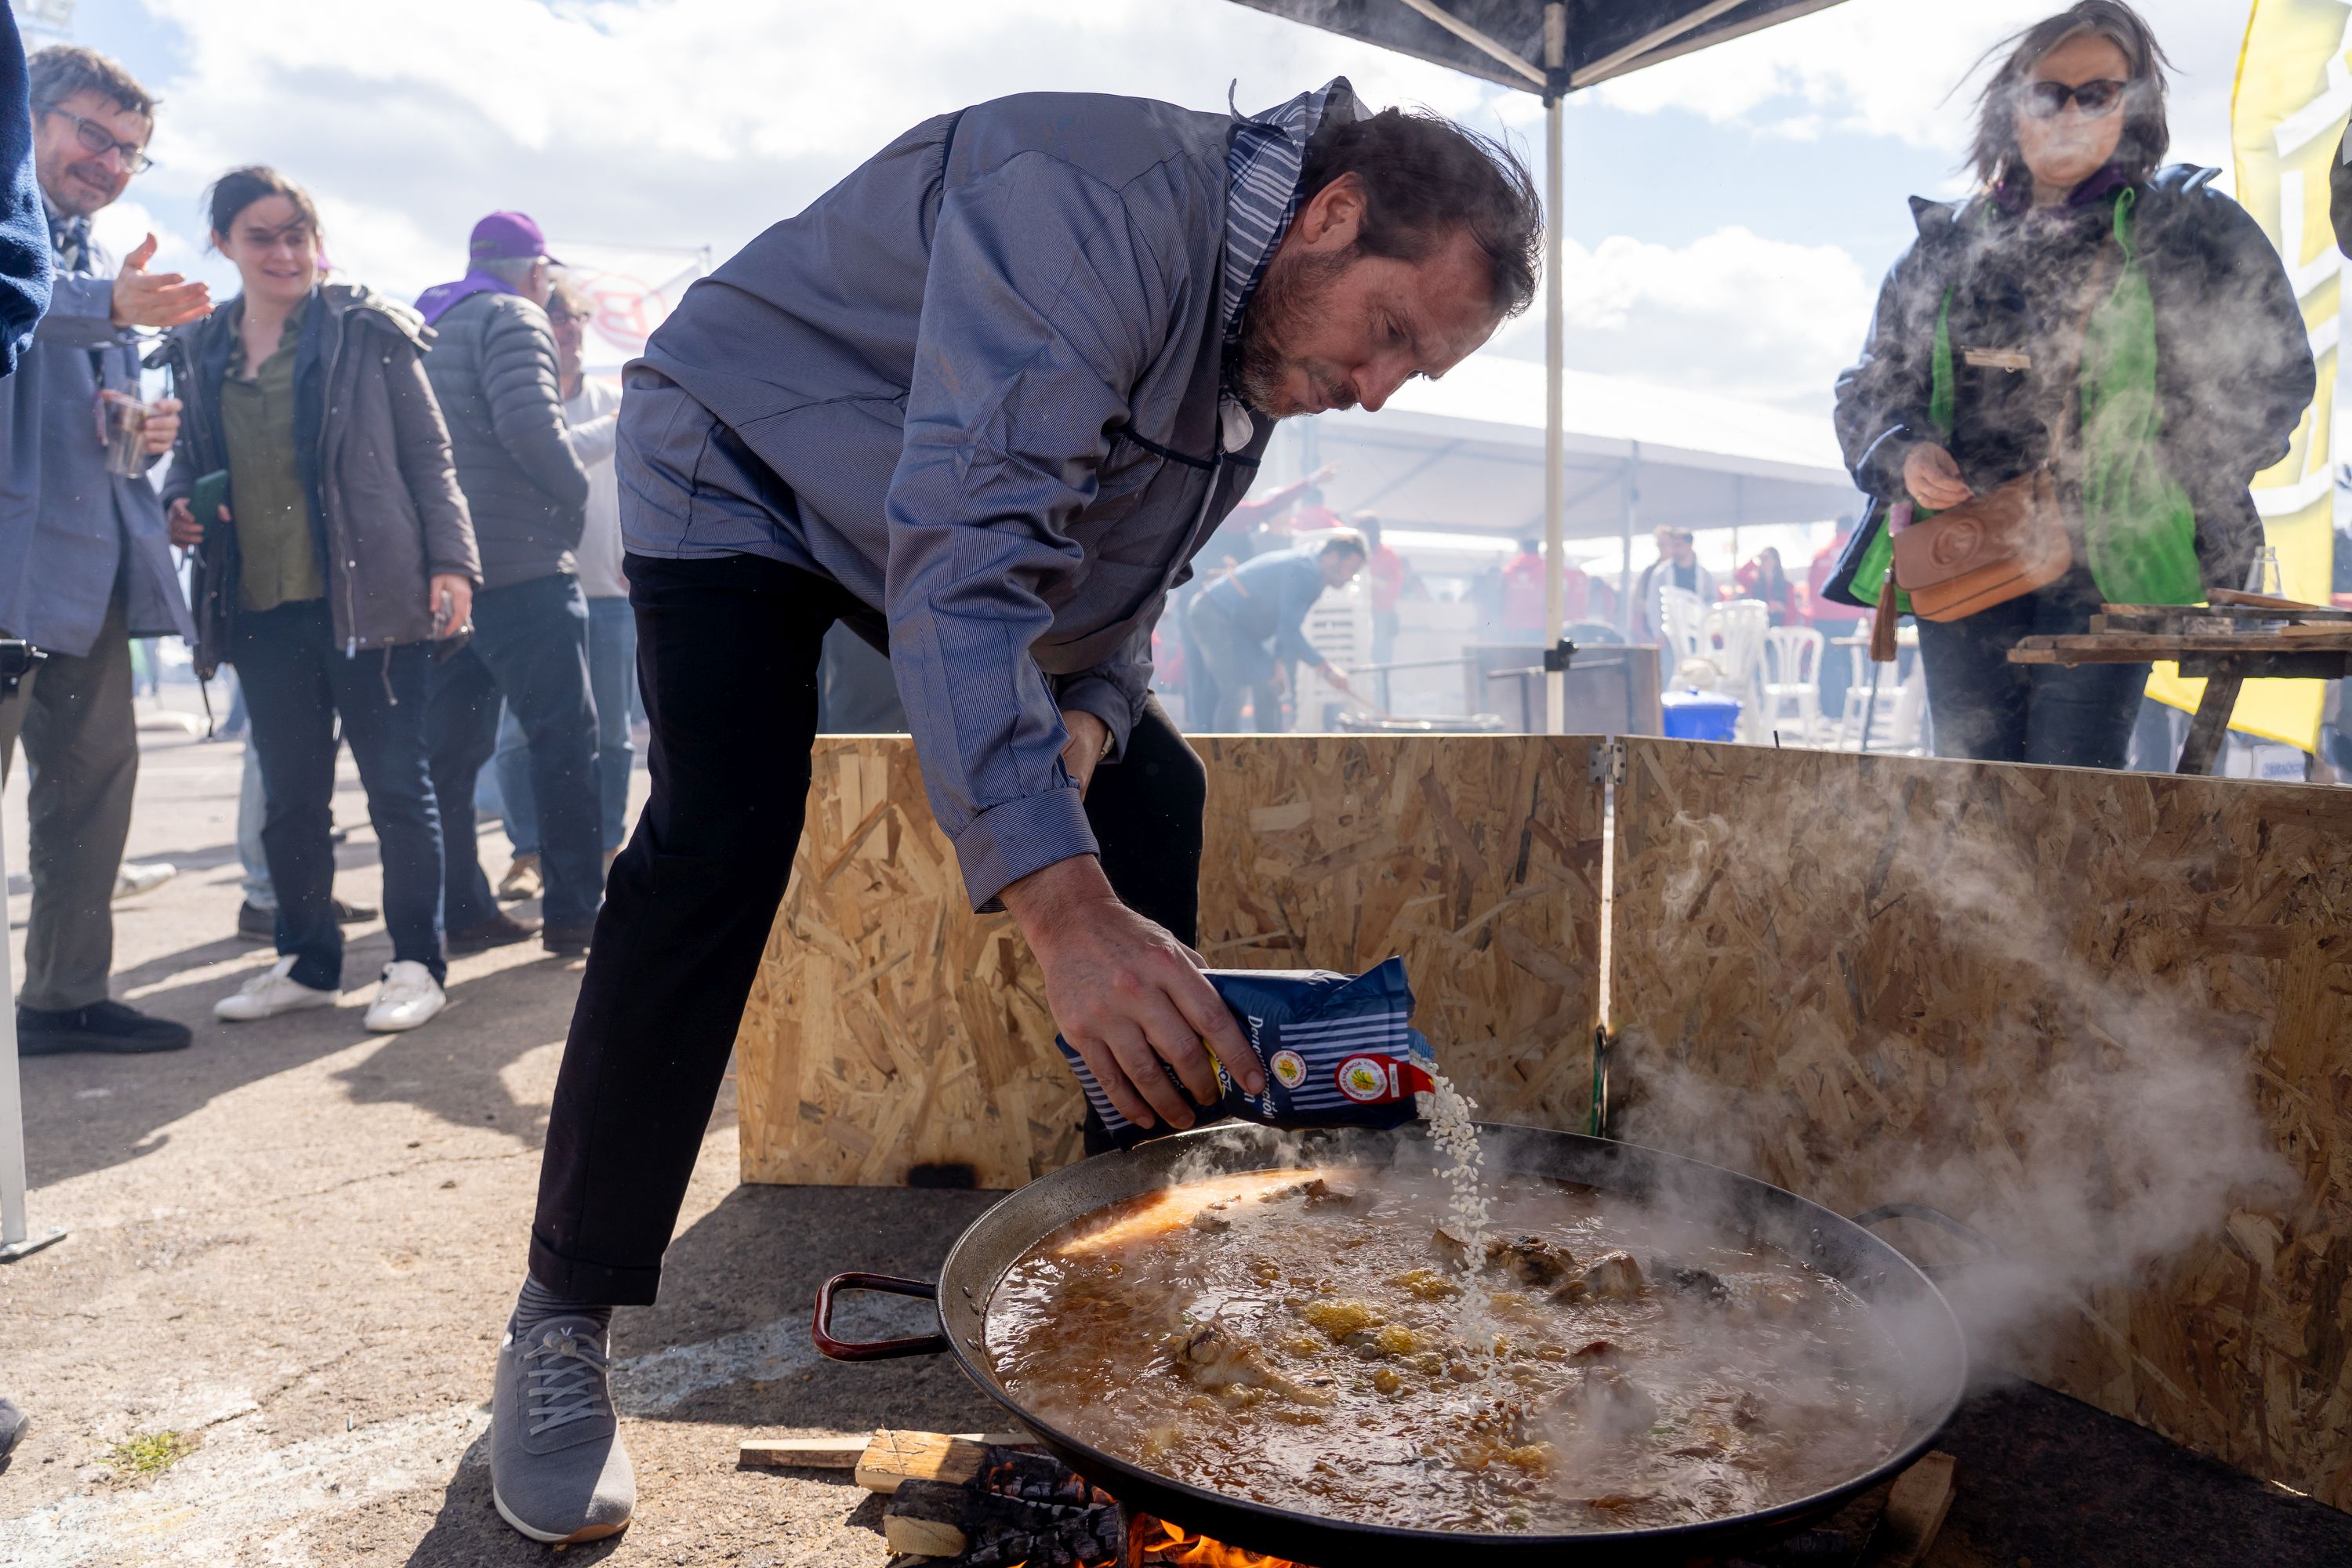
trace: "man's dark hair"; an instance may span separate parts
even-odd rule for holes
[[[1318,551],[1318,557],[1341,552],[1352,553],[1360,558],[1368,559],[1369,552],[1364,539],[1352,530],[1339,530],[1332,532]]]
[[[155,100],[135,79],[111,58],[82,46],[58,45],[38,50],[27,59],[30,100],[37,113],[82,90],[91,90],[110,98],[124,110],[152,120]]]
[[[1969,162],[1982,185],[1992,190],[2019,173],[2022,163],[2014,121],[2032,69],[2049,54],[2077,37],[2096,36],[2114,43],[2127,61],[2128,84],[2121,110],[2125,121],[2114,159],[2123,176],[2134,185],[2145,182],[2160,164],[2169,146],[2164,70],[2171,66],[2147,22],[2125,0],[2079,0],[2064,10],[1995,45],[1978,63],[2007,50],[2008,54],[1979,96],[1976,132]]]
[[[1542,206],[1528,167],[1508,147],[1429,111],[1391,109],[1365,118],[1322,127],[1307,153],[1300,187],[1311,198],[1342,175],[1354,174],[1362,184],[1366,206],[1354,247],[1364,254],[1418,263],[1434,254],[1457,232],[1468,232],[1488,262],[1491,303],[1505,318],[1519,313],[1533,300],[1544,240]]]

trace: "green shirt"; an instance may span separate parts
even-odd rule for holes
[[[277,349],[247,374],[240,331],[244,304],[240,297],[229,325],[235,346],[221,394],[221,415],[231,477],[233,518],[240,557],[239,608],[264,612],[286,604],[324,597],[326,589],[295,445],[294,365],[308,300],[287,321]]]

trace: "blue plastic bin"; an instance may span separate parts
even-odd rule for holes
[[[1663,694],[1664,730],[1666,737],[1698,741],[1732,742],[1743,706],[1738,699],[1688,689]]]

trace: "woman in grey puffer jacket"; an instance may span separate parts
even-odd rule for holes
[[[194,382],[165,495],[173,542],[207,551],[205,579],[217,589],[218,654],[239,671],[268,802],[262,841],[278,900],[277,964],[215,1005],[216,1016],[236,1022],[335,1002],[340,992],[343,941],[333,904],[331,819],[338,714],[365,788],[383,860],[384,913],[395,952],[365,1022],[373,1030],[414,1028],[446,1005],[441,929],[442,834],[426,764],[425,725],[432,644],[465,628],[481,567],[466,503],[457,483],[446,426],[421,365],[430,333],[415,312],[360,286],[320,282],[319,218],[307,194],[274,171],[254,166],[227,174],[209,192],[214,245],[239,268],[243,291],[206,321],[183,330]]]

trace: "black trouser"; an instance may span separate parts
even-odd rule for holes
[[[443,844],[425,756],[430,645],[420,643],[349,653],[336,646],[330,606],[322,597],[236,616],[231,656],[247,704],[267,803],[262,840],[277,902],[277,951],[296,960],[291,977],[314,989],[339,989],[344,942],[332,899],[334,863],[330,810],[335,770],[337,715],[360,773],[379,843],[384,913],[395,959],[421,963],[438,981],[446,978],[442,946]]]
[[[434,668],[427,728],[433,780],[445,835],[445,921],[447,932],[457,933],[494,919],[499,909],[478,861],[473,800],[478,775],[495,752],[502,701],[512,707],[528,742],[544,882],[541,912],[550,928],[583,925],[594,916],[602,883],[601,788],[597,773],[597,723],[590,677],[587,602],[573,576],[562,573],[479,592],[474,599],[472,640]]]
[[[2014,665],[2005,656],[2025,636],[2085,633],[2103,598],[2086,569],[2078,565],[2068,578],[1951,623],[1919,622],[1918,632],[1937,752],[1948,758],[2123,769],[2150,668],[2149,664]]]
[[[802,830],[816,718],[822,639],[837,618],[871,615],[837,584],[763,558],[657,559],[630,555],[626,566],[639,632],[639,682],[650,723],[651,795],[631,839],[614,865],[590,952],[550,1116],[529,1265],[539,1283],[567,1300],[614,1305],[649,1303]],[[1136,727],[1122,760],[1096,773],[1086,805],[1108,878],[1124,901],[1189,943],[1195,940],[1205,770],[1154,700]]]

